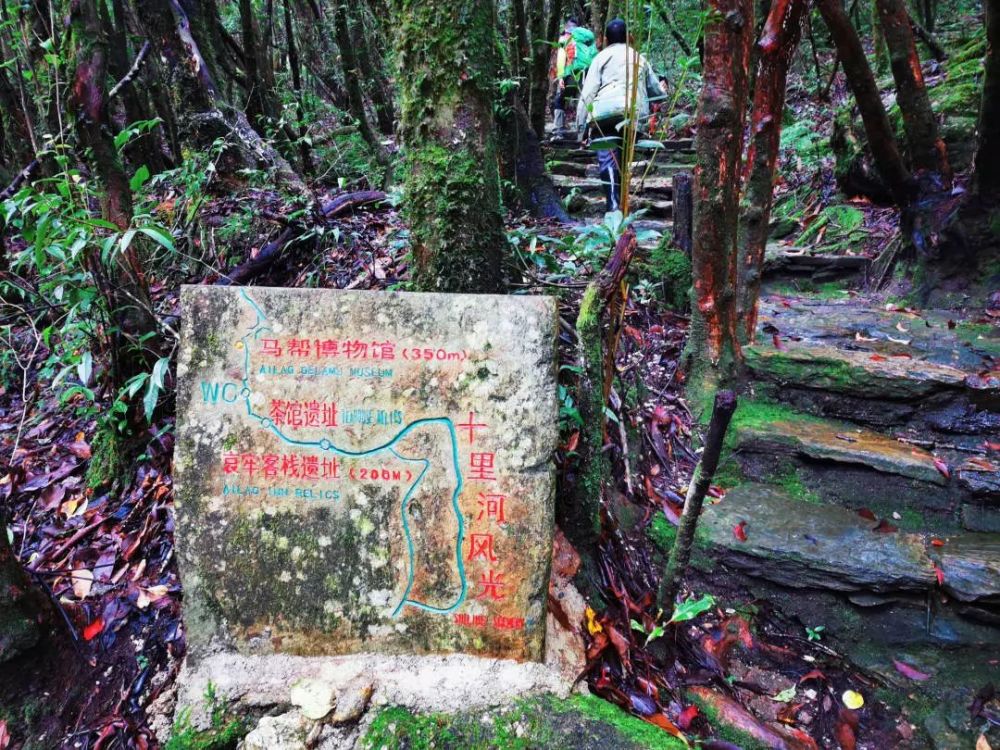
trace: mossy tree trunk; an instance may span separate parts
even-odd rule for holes
[[[902,115],[910,159],[917,175],[927,177],[929,189],[950,189],[952,175],[945,144],[939,134],[936,120],[925,86],[909,13],[903,0],[876,0],[879,18],[889,52],[892,73],[896,84],[898,104]]]
[[[800,38],[805,0],[785,0],[773,3],[758,44],[757,73],[755,82],[749,145],[747,153],[746,176],[739,227],[737,276],[738,280],[737,316],[739,321],[738,334],[742,343],[752,342],[755,334],[758,298],[773,201],[774,179],[779,149],[788,69]]]
[[[974,164],[974,192],[986,203],[1000,203],[1000,0],[984,0],[987,41],[983,86],[978,128],[979,142]]]
[[[914,182],[903,160],[864,49],[856,31],[839,0],[817,0],[816,4],[832,36],[850,88],[858,105],[873,158],[877,169],[897,205],[902,208],[908,207],[914,196]]]
[[[406,153],[406,206],[410,222],[415,284],[424,291],[463,292],[500,292],[504,286],[502,263],[506,241],[503,235],[496,133],[493,114],[496,70],[495,7],[493,0],[394,0],[398,66],[407,73],[401,77],[401,113],[399,129]]]
[[[697,112],[696,162],[693,188],[694,200],[692,262],[693,285],[691,329],[686,356],[689,384],[696,391],[715,390],[719,383],[729,382],[738,374],[743,359],[737,333],[736,304],[738,215],[744,123],[748,94],[749,63],[754,31],[753,0],[709,0],[709,15],[704,31],[704,79]]]

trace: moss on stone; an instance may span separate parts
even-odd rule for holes
[[[639,746],[653,750],[670,750],[689,746],[685,743],[650,724],[627,713],[617,706],[594,695],[576,695],[565,701],[552,701],[557,711],[560,707],[560,704],[609,726],[617,728],[620,732]]]
[[[690,258],[682,251],[670,246],[668,239],[664,237],[651,252],[649,259],[642,270],[642,274],[654,282],[660,283],[664,303],[668,309],[678,312],[684,312],[689,309],[692,280],[692,267]]]
[[[768,746],[760,742],[747,733],[720,721],[720,715],[714,706],[689,693],[688,696],[692,703],[697,706],[711,726],[717,738],[731,743],[744,750],[769,750]]]
[[[376,716],[359,745],[366,750],[493,750],[531,750],[538,747],[553,750],[601,750],[612,747],[623,750],[672,750],[683,748],[685,744],[652,725],[595,696],[589,695],[560,699],[551,696],[522,700],[505,709],[498,709],[491,715],[476,711],[451,715],[439,713],[415,714],[402,707],[386,707]]]
[[[123,437],[117,431],[111,420],[103,420],[98,423],[98,428],[90,444],[91,455],[86,474],[86,483],[89,488],[96,489],[110,486],[117,479],[121,479],[123,484],[127,483],[130,470]]]
[[[647,534],[649,538],[653,543],[663,554],[665,558],[668,556],[676,540],[677,528],[663,516],[658,514],[653,520],[648,529]],[[689,564],[696,569],[708,573],[715,569],[715,561],[712,555],[712,547],[707,535],[700,525],[695,534],[692,549],[691,559]]]

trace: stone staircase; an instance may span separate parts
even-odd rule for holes
[[[965,747],[968,713],[961,714],[981,686],[1000,677],[1000,454],[986,445],[1000,443],[1000,328],[952,322],[948,312],[870,308],[859,302],[769,295],[762,300],[759,342],[745,351],[754,389],[737,410],[717,482],[728,490],[723,499],[706,509],[697,539],[714,577],[720,564],[752,593],[767,599],[808,627],[824,626],[824,640],[881,676],[926,730],[935,747]],[[931,676],[919,689],[893,665],[895,659]]]
[[[694,157],[693,144],[690,139],[663,141],[663,148],[653,152],[648,151],[638,152],[632,165],[631,206],[633,212],[643,211],[642,221],[645,228],[661,231],[669,230],[673,207],[673,193],[672,178],[677,172],[692,170]],[[594,223],[602,220],[605,210],[604,188],[599,177],[595,152],[581,146],[575,138],[550,138],[543,146],[548,169],[573,218],[583,222]]]

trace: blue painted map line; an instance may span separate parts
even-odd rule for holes
[[[327,438],[316,440],[298,440],[285,435],[269,418],[254,412],[251,402],[250,373],[250,349],[248,340],[252,335],[255,340],[263,330],[272,330],[261,326],[268,318],[259,305],[250,297],[245,288],[241,288],[241,295],[252,307],[257,317],[256,322],[240,340],[244,350],[244,376],[242,380],[244,398],[248,416],[258,421],[261,426],[271,431],[282,441],[291,445],[316,448],[346,457],[363,457],[387,450],[403,461],[423,463],[424,467],[404,496],[401,506],[402,523],[409,556],[409,568],[407,584],[402,599],[391,615],[394,619],[407,604],[432,613],[447,614],[454,612],[463,602],[467,594],[468,585],[462,557],[464,534],[464,522],[458,500],[465,482],[461,473],[456,431],[450,417],[422,418],[409,423],[385,444],[361,451],[351,451],[337,447]],[[436,607],[408,598],[415,579],[415,552],[406,512],[409,503],[430,467],[430,460],[426,458],[405,458],[395,450],[395,445],[416,428],[432,424],[441,424],[447,427],[452,450],[452,459],[456,480],[456,486],[452,494],[452,505],[458,524],[456,544],[456,560],[462,589],[453,604],[446,608]]]

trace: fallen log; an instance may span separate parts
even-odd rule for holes
[[[269,268],[278,260],[286,255],[285,250],[296,244],[309,229],[305,225],[295,224],[286,227],[275,239],[265,244],[255,256],[236,266],[216,281],[215,285],[240,285],[253,278]],[[379,191],[359,191],[338,196],[322,206],[318,213],[318,220],[331,219],[353,209],[383,202],[387,199],[386,193]]]

